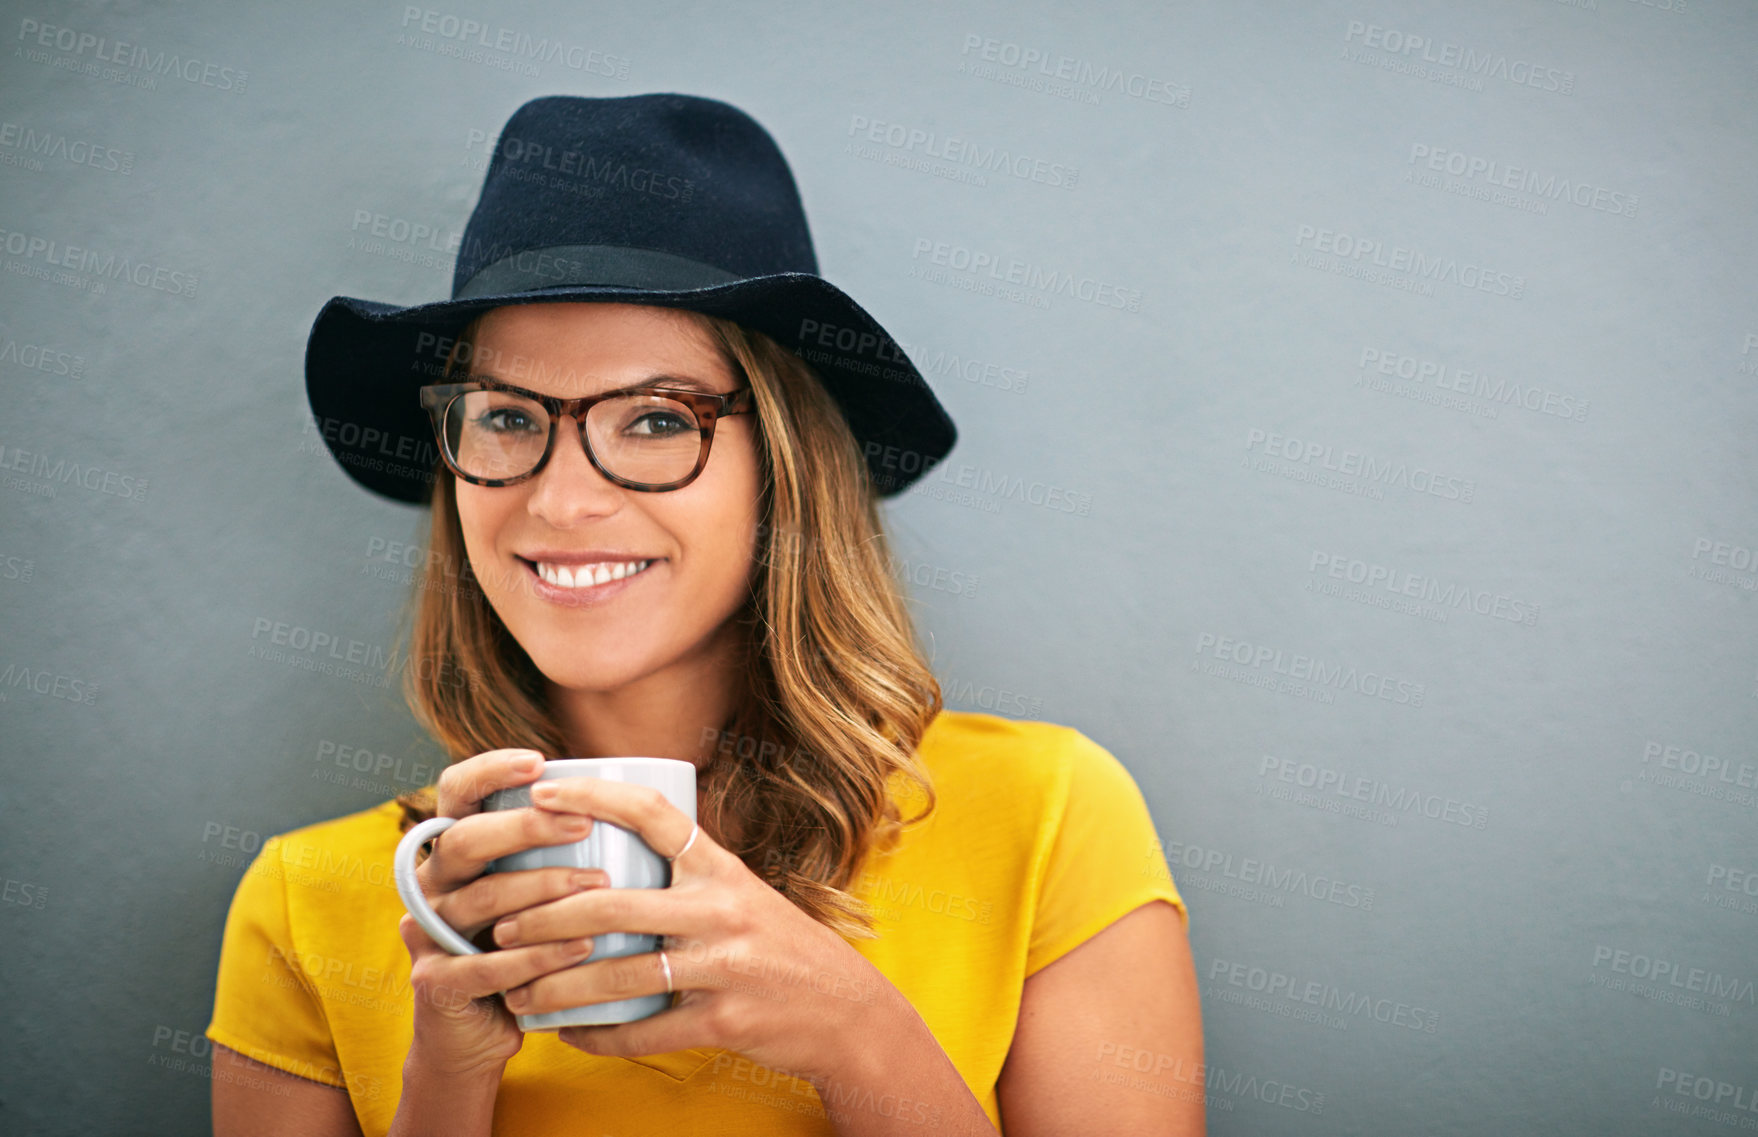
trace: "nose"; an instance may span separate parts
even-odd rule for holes
[[[587,453],[580,422],[571,415],[557,419],[554,448],[544,466],[532,480],[533,488],[528,503],[528,510],[563,528],[579,515],[602,515],[615,512],[623,500],[623,488],[606,478],[591,461]]]

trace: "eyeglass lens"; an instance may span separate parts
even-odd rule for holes
[[[698,462],[702,445],[699,423],[689,405],[656,394],[622,395],[596,403],[587,411],[585,425],[592,453],[609,472],[620,478],[645,484],[662,484],[686,477]],[[453,399],[445,411],[444,438],[455,463],[468,475],[493,480],[515,478],[530,472],[543,456],[550,427],[548,413],[542,404],[515,393],[491,390],[465,393]]]

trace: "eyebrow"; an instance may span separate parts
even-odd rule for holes
[[[705,381],[691,377],[667,374],[654,374],[640,380],[610,390],[625,390],[638,387],[654,386],[687,388],[713,394],[723,393]],[[484,371],[470,371],[464,378],[464,382],[479,382],[483,381],[507,383],[514,386],[524,386],[500,378],[492,373]]]

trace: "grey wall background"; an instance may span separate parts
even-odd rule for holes
[[[1140,782],[1193,915],[1215,1134],[1472,1133],[1716,1134],[1758,1128],[1758,494],[1757,12],[1733,0],[885,5],[439,4],[8,3],[0,59],[0,737],[0,956],[6,963],[0,1129],[36,1133],[198,1132],[207,1122],[207,1022],[221,927],[233,887],[261,837],[368,806],[427,779],[441,756],[375,674],[352,679],[252,657],[274,621],[390,649],[417,515],[357,490],[311,432],[300,371],[310,319],[336,292],[405,303],[442,296],[493,137],[516,105],[538,94],[683,90],[732,100],[769,126],[795,167],[825,269],[905,342],[962,429],[949,462],[888,510],[952,706],[1075,724],[1118,754]],[[602,54],[539,64],[447,35],[462,18]],[[972,256],[1073,278],[1091,299],[967,271]],[[117,41],[199,62],[190,79],[104,58]],[[944,158],[950,138],[1027,159],[1017,177]],[[80,265],[67,246],[131,266],[121,279]]]

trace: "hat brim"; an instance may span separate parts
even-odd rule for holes
[[[452,338],[471,317],[486,309],[514,304],[577,301],[614,301],[686,309],[721,317],[766,334],[810,363],[840,406],[865,455],[876,491],[883,497],[896,496],[950,452],[957,438],[955,426],[915,366],[880,325],[851,298],[819,275],[785,272],[696,289],[659,291],[600,285],[573,285],[404,306],[344,296],[330,298],[313,322],[305,357],[307,395],[316,426],[333,456],[357,483],[381,496],[412,504],[428,502],[439,459],[431,422],[419,402],[418,387],[438,381]]]

